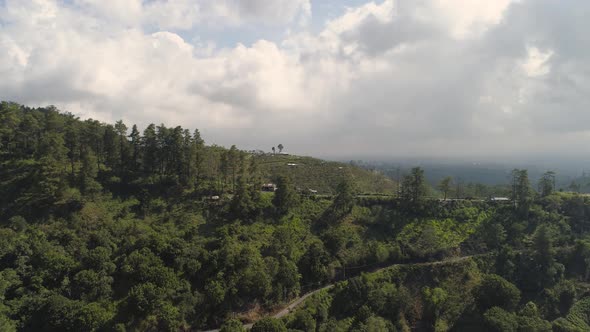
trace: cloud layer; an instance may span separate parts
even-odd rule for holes
[[[590,128],[589,60],[590,44],[586,31],[590,4],[584,1],[522,0],[479,1],[469,0],[387,0],[345,9],[332,20],[313,16],[313,2],[302,0],[143,1],[137,0],[0,0],[0,67],[0,98],[32,105],[52,104],[81,116],[111,121],[121,118],[130,123],[147,124],[151,122],[201,128],[209,142],[265,149],[282,142],[291,152],[329,156],[389,156],[410,155],[461,156],[493,156],[550,153],[589,153],[586,142]],[[200,32],[213,31],[222,38],[225,31],[248,30],[281,31],[279,39],[254,38],[256,42],[219,48],[222,40],[202,40]],[[320,30],[311,28],[311,19],[325,21]]]

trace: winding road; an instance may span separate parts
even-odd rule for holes
[[[487,255],[488,254],[480,254],[476,255],[473,255],[457,257],[438,261],[418,263],[398,263],[390,265],[377,269],[367,272],[373,273],[390,268],[397,266],[430,266],[454,263],[466,260],[475,257]],[[270,317],[277,318],[281,318],[287,315],[304,302],[308,298],[313,295],[324,290],[330,289],[334,287],[335,283],[333,283],[318,289],[309,292],[301,296],[294,300],[283,309]],[[254,323],[252,323],[243,325],[247,329],[251,329]],[[219,332],[219,329],[212,329],[214,330],[201,331],[204,332]]]

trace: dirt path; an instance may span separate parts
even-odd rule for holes
[[[294,301],[285,308],[274,315],[272,316],[275,318],[281,318],[287,315],[294,309],[304,302],[307,298],[321,291],[329,289],[333,287],[334,287],[334,283],[324,287],[307,293]]]
[[[371,271],[369,273],[373,273],[397,266],[408,266],[412,265],[417,266],[430,266],[446,264],[460,262],[474,257],[486,255],[487,254],[482,254],[478,255],[474,255],[458,257],[438,261],[419,263],[400,263],[394,264]],[[287,315],[304,302],[308,298],[313,295],[321,291],[325,290],[330,289],[336,284],[334,283],[324,287],[314,290],[305,294],[298,298],[293,301],[283,309],[277,313],[271,316],[271,317],[279,319]],[[250,324],[243,325],[246,329],[250,329],[253,325],[251,322]],[[213,329],[215,330],[202,331],[205,332],[219,332],[219,329]]]

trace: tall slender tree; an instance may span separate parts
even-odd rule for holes
[[[285,176],[280,176],[277,180],[277,187],[278,187],[272,202],[276,209],[279,214],[286,214],[294,207],[298,204],[298,196],[294,189],[290,178]]]
[[[142,141],[143,148],[144,152],[142,165],[145,173],[153,173],[157,170],[158,160],[158,154],[159,150],[158,147],[158,143],[156,135],[156,128],[154,124],[150,124],[144,131]]]
[[[68,151],[67,155],[70,163],[70,176],[73,178],[75,174],[75,164],[80,158],[80,151],[79,144],[80,146],[79,129],[77,125],[78,118],[72,116],[67,118],[66,123],[64,138],[65,142],[65,146],[67,147]]]
[[[232,191],[235,191],[236,181],[237,174],[239,173],[239,169],[240,153],[235,145],[232,145],[228,151],[227,152],[227,156],[228,166],[230,170],[231,174],[231,177]]]
[[[199,130],[195,129],[193,133],[193,140],[192,140],[194,147],[194,160],[193,158],[194,166],[194,179],[196,182],[197,186],[199,186],[201,182],[204,164],[205,158],[204,145],[204,141],[201,137]]]
[[[118,141],[119,137],[114,127],[110,124],[105,126],[103,138],[104,155],[104,159],[105,163],[109,168],[113,169],[119,169],[120,157],[120,153]]]
[[[425,179],[424,174],[424,170],[419,167],[414,167],[409,174],[404,177],[402,182],[401,197],[406,201],[415,203],[420,201],[426,197],[428,189]]]
[[[124,167],[125,167],[126,163],[127,143],[128,145],[127,136],[127,126],[120,120],[116,122],[114,127],[117,134],[118,134],[119,148],[119,170],[121,173]]]
[[[540,196],[545,197],[551,195],[555,190],[556,175],[554,171],[548,171],[544,173],[539,181],[538,185]]]
[[[338,184],[336,192],[337,192],[332,205],[332,210],[339,215],[349,213],[352,209],[354,205],[356,193],[355,185],[351,179],[346,178]]]
[[[444,196],[444,200],[446,200],[451,189],[452,183],[452,178],[450,177],[445,177],[445,178],[441,180],[438,186],[438,189],[442,192]]]
[[[132,128],[131,132],[129,136],[132,149],[130,162],[128,164],[130,169],[134,172],[138,171],[141,163],[141,136],[136,124],[134,124]]]
[[[526,214],[532,201],[533,193],[528,176],[528,171],[525,169],[514,169],[512,172],[512,199],[516,208],[522,213]]]
[[[4,151],[9,153],[12,152],[12,148],[14,147],[14,142],[16,138],[17,132],[18,127],[20,122],[19,113],[19,105],[14,103],[2,102],[0,105],[0,151]]]

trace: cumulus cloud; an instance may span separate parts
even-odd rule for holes
[[[452,1],[442,0],[386,0],[344,9],[341,15],[326,22],[318,32],[303,24],[314,17],[310,0],[258,0],[182,1],[4,0],[0,14],[0,98],[35,105],[52,104],[79,115],[109,121],[120,119],[142,125],[152,122],[200,128],[211,142],[222,144],[238,143],[243,148],[268,148],[280,141],[293,152],[329,156],[375,156],[416,155],[487,156],[558,151],[587,151],[583,142],[590,130],[588,82],[590,45],[584,33],[588,24],[581,14],[590,10],[590,5],[580,0],[570,5],[549,0]],[[251,26],[288,31],[281,40],[263,40],[222,48],[212,47],[218,40],[200,40],[199,30]]]
[[[297,18],[304,19],[311,15],[311,6],[308,0],[218,0],[214,1],[202,0],[74,0],[74,4],[86,14],[103,19],[124,26],[132,26],[141,25],[154,26],[161,29],[189,29],[198,24],[206,24],[221,27],[228,25],[236,26],[253,21],[264,24],[274,25],[284,22],[289,22]]]

